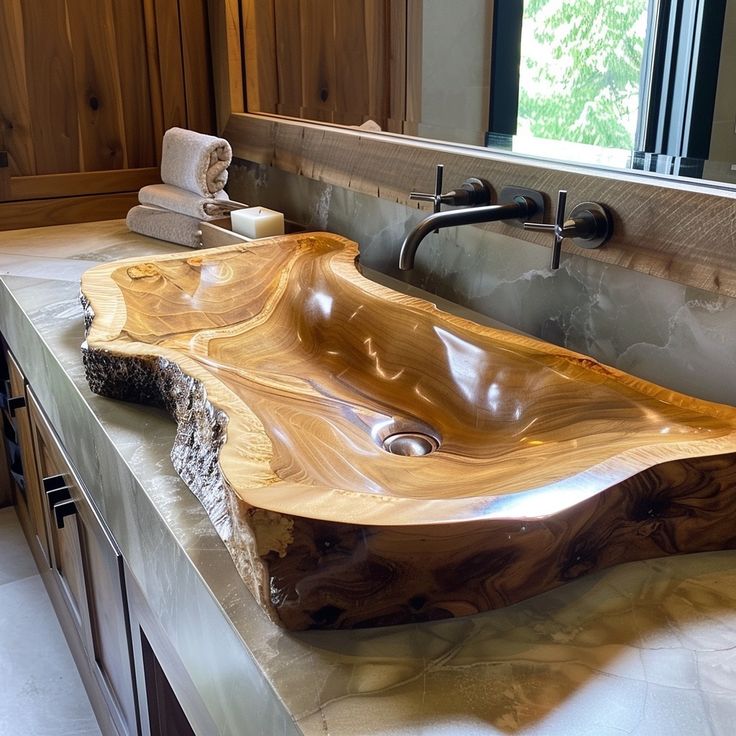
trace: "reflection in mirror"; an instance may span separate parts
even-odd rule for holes
[[[555,4],[544,0],[529,0],[523,6],[518,84],[517,136],[576,142],[607,148],[630,149],[635,147],[647,33],[648,0],[622,0],[615,4],[591,3],[586,0]]]
[[[681,3],[662,0],[621,0],[615,4],[592,3],[587,0],[527,0],[524,4],[507,0],[495,4],[490,129],[486,142],[520,152],[541,154],[552,145],[562,158],[700,177],[710,148],[718,84],[727,84],[727,68],[719,78],[725,0]]]
[[[620,0],[616,4],[576,0],[467,0],[460,3],[424,0],[304,0],[293,7],[279,0],[260,0],[246,5],[246,56],[248,110],[358,126],[452,142],[498,148],[520,154],[736,183],[736,43],[736,0]]]

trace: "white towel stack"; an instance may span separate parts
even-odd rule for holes
[[[201,220],[212,220],[223,216],[235,207],[245,206],[230,201],[224,189],[228,176],[227,170],[232,158],[232,151],[228,142],[224,139],[175,127],[166,131],[163,138],[161,172],[162,184],[146,186],[139,191],[139,205],[133,207],[128,213],[126,221],[128,228],[132,231],[152,237],[196,248],[201,247],[200,224]]]

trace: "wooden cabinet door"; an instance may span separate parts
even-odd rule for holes
[[[12,492],[13,484],[12,477],[10,473],[10,461],[4,437],[4,416],[0,420],[0,508],[11,505],[12,503]]]
[[[17,434],[9,409],[9,400],[11,396],[11,390],[9,382],[5,353],[0,342],[0,467],[0,507],[13,504],[16,492],[20,493],[21,489],[17,485],[18,458],[17,449]]]
[[[15,420],[16,432],[22,464],[26,507],[21,514],[22,519],[28,526],[28,536],[32,543],[36,544],[47,564],[49,563],[49,555],[46,520],[34,455],[34,449],[26,396],[26,382],[22,371],[11,353],[6,350],[6,359],[9,376],[8,380],[11,394],[14,398],[12,410]]]
[[[123,560],[119,550],[93,506],[81,504],[78,516],[82,521],[81,533],[84,547],[91,636],[90,651],[115,721],[120,733],[134,735],[137,731],[137,707],[132,666],[132,653],[123,577]]]
[[[48,500],[52,569],[57,577],[111,718],[119,734],[138,734],[138,718],[132,662],[132,652],[121,553],[32,394],[29,391],[29,403],[37,452],[37,465]]]
[[[25,403],[25,399],[21,393],[15,393],[14,387],[11,383],[8,362],[9,353],[4,341],[0,340],[0,442],[3,446],[3,454],[5,462],[0,498],[0,506],[16,503],[19,508],[19,514],[23,523],[28,518],[25,483],[16,410]]]

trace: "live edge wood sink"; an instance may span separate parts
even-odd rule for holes
[[[172,458],[177,470],[204,505],[254,596],[276,621],[291,629],[375,626],[471,614],[513,603],[615,563],[665,555],[736,547],[736,409],[684,396],[544,342],[472,323],[361,277],[355,244],[331,234],[312,233],[177,255],[115,262],[90,269],[81,280],[88,334],[82,352],[91,389],[106,396],[165,406],[179,425]]]

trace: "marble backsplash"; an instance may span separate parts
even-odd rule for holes
[[[736,405],[736,300],[616,266],[564,253],[559,271],[551,271],[548,266],[550,250],[514,237],[514,227],[504,226],[509,235],[484,230],[482,226],[450,228],[425,238],[417,252],[414,270],[406,274],[397,271],[398,251],[406,232],[427,213],[403,205],[245,161],[236,161],[230,169],[229,194],[232,199],[282,210],[288,218],[312,228],[338,233],[359,243],[362,264],[524,332],[584,354],[661,385],[708,400]]]

